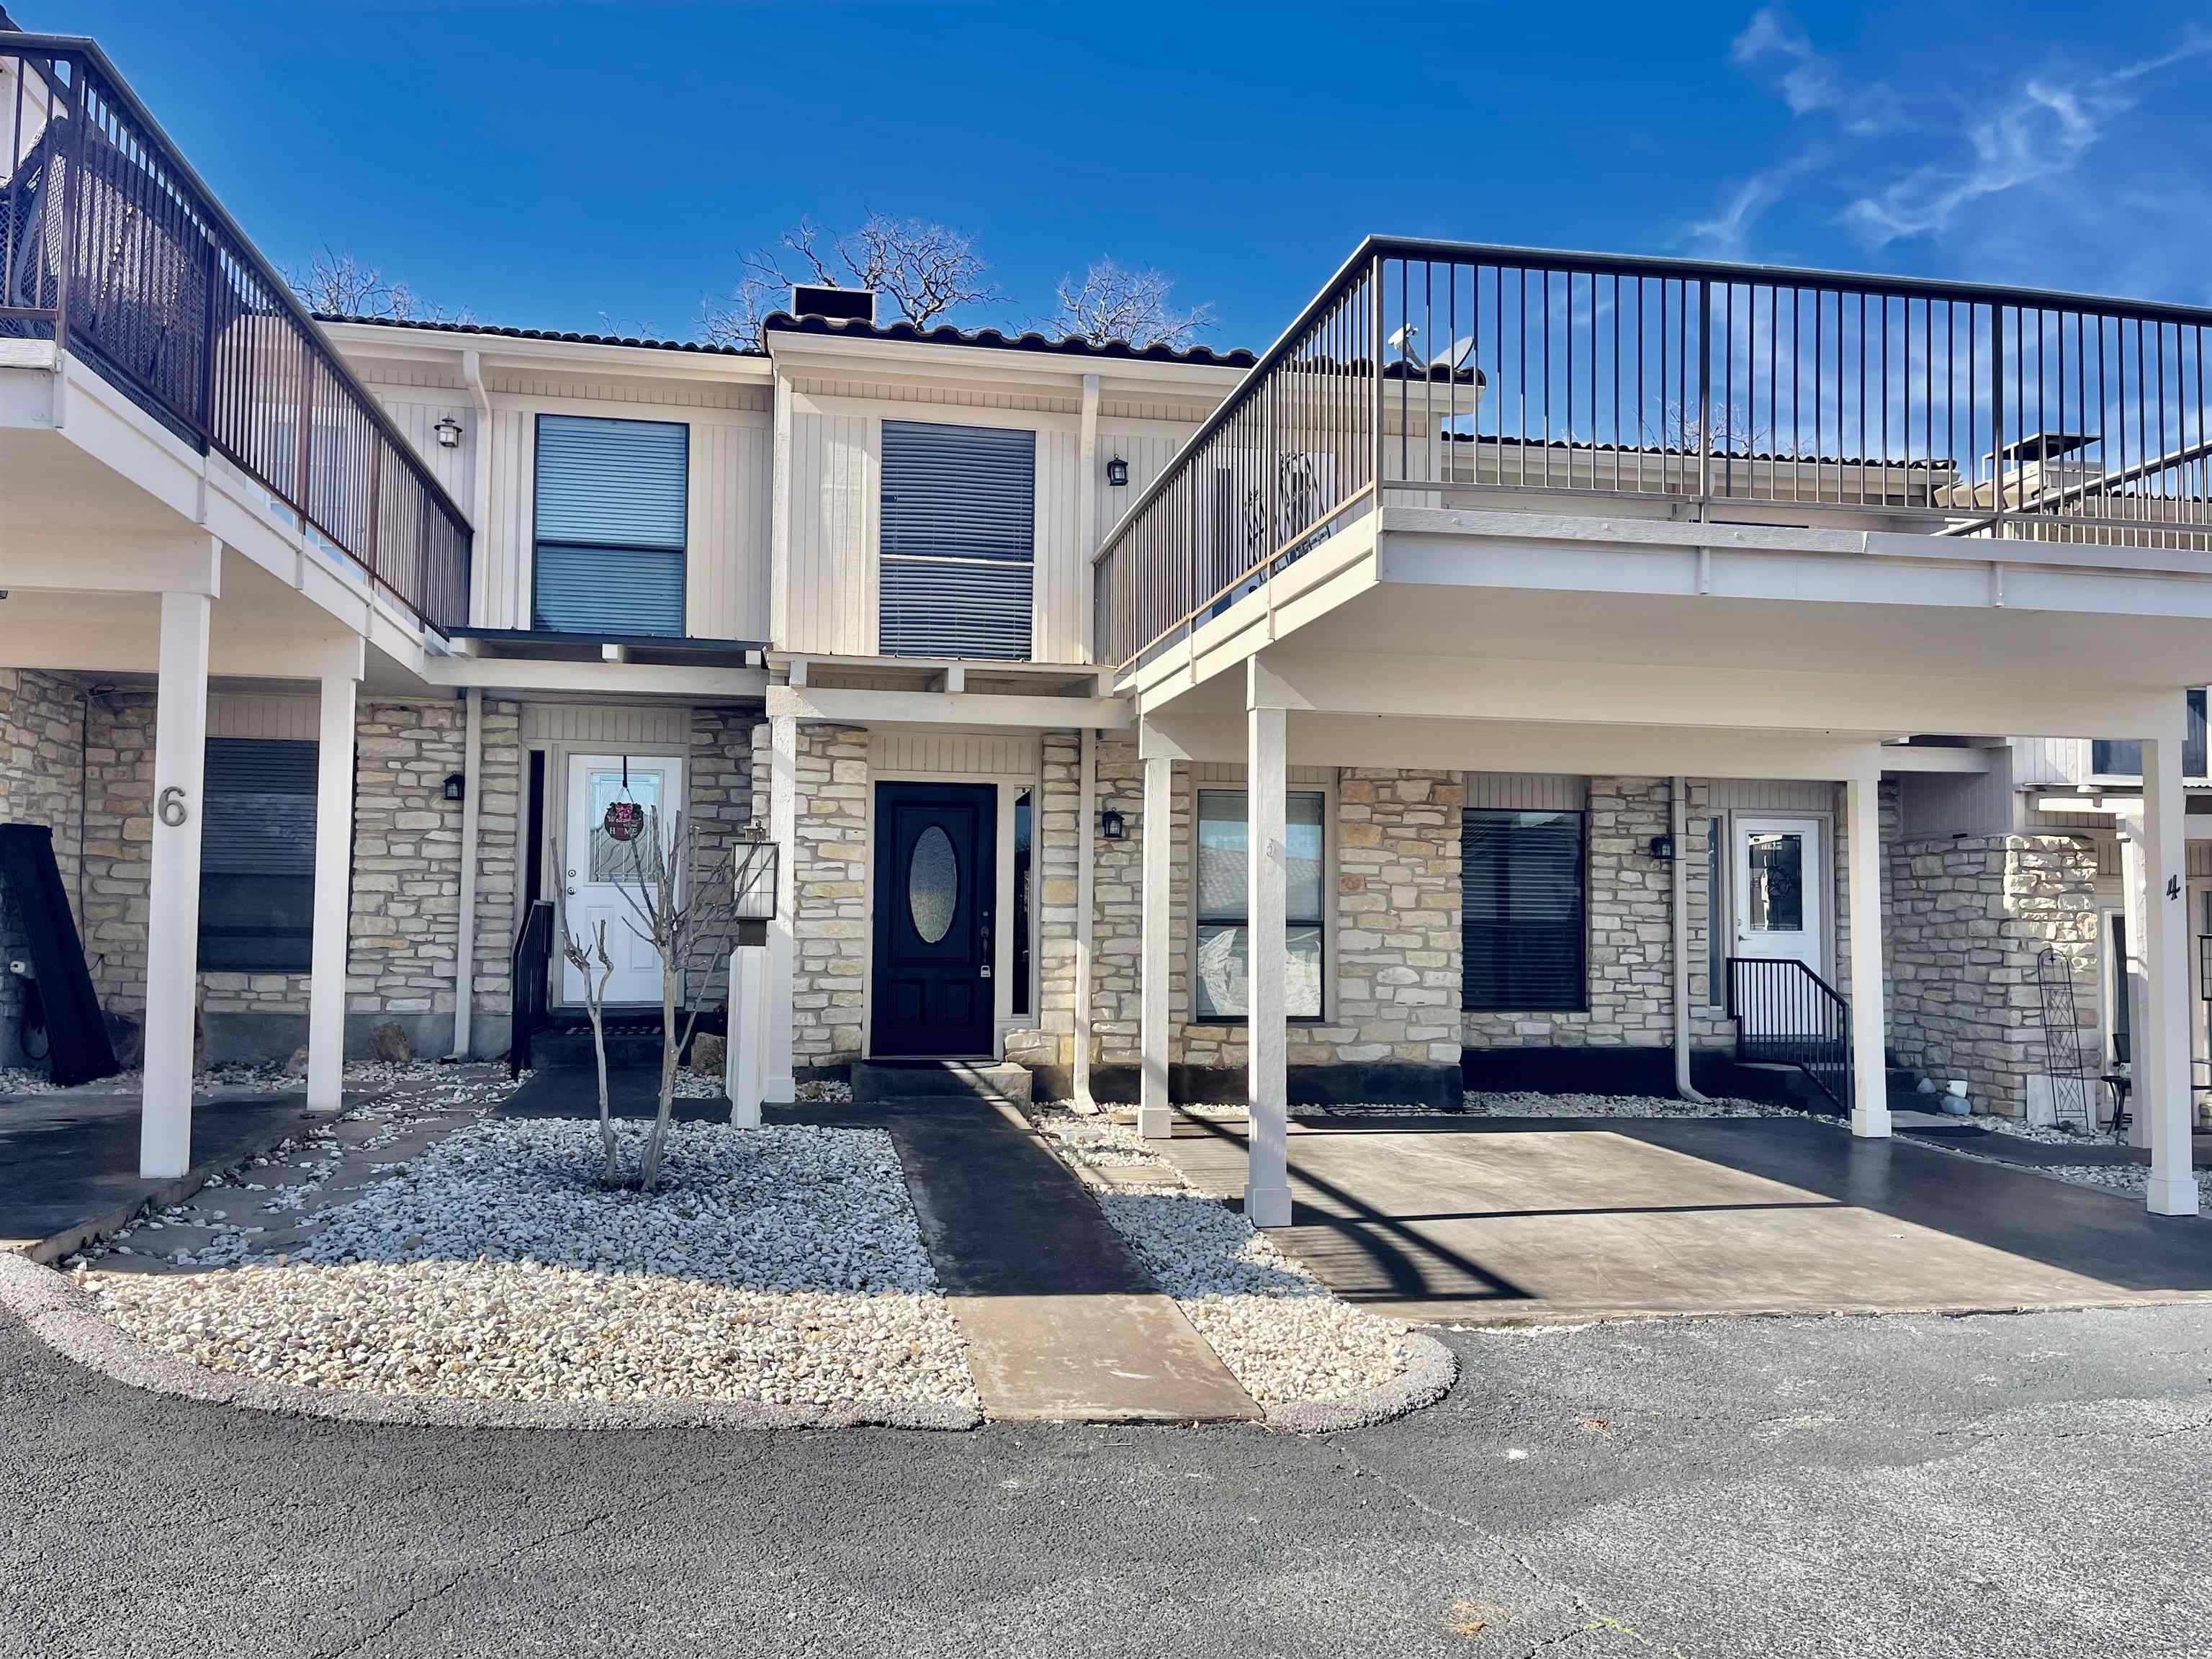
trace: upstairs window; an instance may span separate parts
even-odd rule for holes
[[[2182,754],[2182,767],[2184,777],[2200,778],[2212,775],[2208,773],[2208,708],[2206,690],[2200,688],[2186,692],[2187,724]],[[2097,777],[2141,778],[2142,770],[2142,744],[2136,740],[2098,740],[2092,741],[2091,775]]]
[[[538,417],[536,443],[533,628],[599,637],[684,634],[689,427],[680,423],[544,415]]]
[[[1489,1012],[1579,1011],[1586,1006],[1585,814],[1579,811],[1529,811],[1483,809],[1463,812],[1462,837],[1462,885],[1463,1007]]]
[[[1036,480],[1036,434],[1024,430],[887,421],[884,424],[880,520],[880,650],[887,654],[1024,660],[1030,657]]]
[[[198,963],[203,971],[263,972],[305,971],[311,964],[319,745],[313,741],[210,738],[206,744]]]

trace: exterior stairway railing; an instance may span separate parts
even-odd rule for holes
[[[1735,1057],[1740,1063],[1784,1066],[1802,1071],[1837,1113],[1849,1115],[1854,1091],[1849,1002],[1820,976],[1795,958],[1753,958],[1728,957],[1725,1012],[1736,1025]]]

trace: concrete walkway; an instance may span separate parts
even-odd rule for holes
[[[974,1100],[933,1099],[861,1106],[769,1108],[770,1120],[884,1128],[896,1143],[925,1240],[969,1350],[970,1364],[987,1417],[999,1420],[1194,1422],[1257,1419],[1263,1414],[1170,1298],[1160,1291],[1085,1190],[1016,1109]]]
[[[1289,1139],[1296,1224],[1270,1236],[1347,1300],[1408,1321],[1540,1324],[1654,1314],[1877,1312],[2099,1305],[2212,1297],[2212,1221],[2150,1218],[2135,1199],[1899,1141],[1857,1141],[1830,1125],[1797,1118],[1649,1120],[1459,1118],[1449,1115],[1297,1122]],[[1243,1123],[1182,1120],[1162,1150],[1200,1189],[1226,1197],[1242,1188]]]
[[[196,1097],[192,1115],[192,1170],[175,1180],[146,1181],[138,1176],[141,1096],[106,1083],[36,1095],[0,1097],[0,1248],[27,1251],[40,1261],[53,1261],[94,1237],[117,1230],[147,1203],[173,1204],[198,1189],[211,1174],[236,1164],[304,1128],[309,1121],[303,1091],[218,1094]]]
[[[922,1233],[963,1337],[986,1415],[998,1420],[1179,1422],[1255,1420],[1264,1415],[1170,1297],[1161,1292],[1082,1186],[1015,1108],[969,1098],[939,1097],[867,1103],[769,1106],[766,1122],[886,1130],[896,1146]],[[543,1117],[595,1115],[596,1076],[591,1070],[543,1070],[500,1109],[502,1115]],[[619,1116],[648,1116],[655,1107],[656,1071],[621,1067],[610,1073],[610,1103]],[[677,1101],[679,1121],[726,1121],[729,1104],[720,1098]]]

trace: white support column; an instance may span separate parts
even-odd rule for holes
[[[1173,1133],[1170,1095],[1170,1000],[1171,951],[1170,891],[1172,846],[1172,760],[1164,755],[1146,755],[1144,759],[1140,994],[1140,1095],[1137,1132],[1146,1138],[1167,1138]]]
[[[1871,773],[1846,781],[1847,899],[1850,922],[1850,1032],[1854,1096],[1850,1109],[1851,1133],[1861,1138],[1888,1138],[1893,1131],[1887,1098],[1886,1037],[1886,989],[1884,979],[1878,775]]]
[[[1074,945],[1073,1096],[1077,1104],[1088,1110],[1094,1105],[1091,1081],[1092,1012],[1091,1006],[1094,929],[1096,793],[1096,731],[1087,726],[1080,731],[1079,803],[1079,859]]]
[[[476,938],[476,901],[477,871],[480,860],[480,782],[482,744],[483,690],[473,686],[465,692],[465,708],[459,887],[456,933],[456,987],[452,1059],[465,1060],[471,1057]]]
[[[768,926],[768,963],[766,1073],[763,1085],[763,1098],[771,1103],[790,1103],[796,1097],[793,1054],[794,1012],[796,839],[796,718],[791,715],[775,715],[770,720],[769,830],[778,851],[776,916]]]
[[[2147,1018],[2140,1036],[2132,1106],[2148,1135],[2152,1161],[2146,1206],[2154,1215],[2195,1216],[2199,1211],[2199,1193],[2191,1165],[2193,1105],[2190,1044],[2190,988],[2183,777],[2180,739],[2167,738],[2142,742],[2144,783],[2143,908],[2147,922],[2142,951],[2147,972]]]
[[[763,945],[740,945],[733,950],[730,963],[728,1033],[726,1046],[726,1091],[732,1103],[731,1125],[744,1129],[762,1126],[762,1097],[766,1066],[768,951]]]
[[[320,683],[313,906],[309,998],[307,1106],[313,1111],[336,1111],[341,1104],[345,1032],[346,985],[349,936],[349,892],[356,762],[356,681],[351,672],[325,673]]]
[[[1249,757],[1247,775],[1248,856],[1248,1171],[1244,1208],[1248,1221],[1258,1227],[1286,1226],[1293,1210],[1286,1175],[1286,715],[1281,708],[1257,707],[1265,672],[1255,658],[1248,664]]]
[[[168,592],[161,600],[142,1109],[140,1173],[148,1180],[179,1176],[190,1167],[198,908],[206,732],[210,599],[204,594]]]
[[[2131,1114],[2128,1136],[2132,1146],[2147,1149],[2150,1146],[2149,1121],[2142,1108],[2143,1056],[2150,1010],[2148,896],[2154,888],[2146,858],[2148,835],[2144,814],[2138,805],[2120,811],[2115,819],[2121,858],[2124,957],[2120,964],[2120,994],[2127,1003],[2125,1029],[2131,1036],[2131,1049],[2123,1063],[2135,1085],[2128,1098]],[[2122,1026],[2116,1011],[2108,1020],[2116,1035]]]

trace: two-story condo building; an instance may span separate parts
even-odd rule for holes
[[[2212,509],[2202,312],[2178,307],[1818,272],[1378,240],[1364,245],[1266,354],[1171,351],[884,325],[864,295],[803,290],[752,352],[512,329],[308,318],[93,46],[0,35],[0,818],[44,826],[101,1012],[143,1028],[145,1168],[186,1164],[192,1057],[307,1055],[310,1103],[337,1103],[341,1055],[396,1024],[417,1053],[504,1054],[515,1009],[578,1000],[560,960],[516,950],[536,903],[611,921],[617,1004],[657,1004],[659,966],[621,927],[610,802],[685,809],[712,864],[758,819],[781,854],[769,973],[769,1098],[872,1060],[936,1057],[1029,1066],[1048,1092],[1131,1101],[1152,1133],[1177,1099],[1244,1098],[1253,1116],[1251,1214],[1286,1219],[1281,1123],[1292,1099],[1455,1099],[1463,1080],[1692,1088],[1741,1059],[1789,1067],[1868,1137],[1887,1133],[1890,1058],[2020,1112],[2068,1099],[2046,1009],[2056,974],[2091,1078],[2124,1060],[2157,1212],[2194,1212],[2189,1143],[2206,1034],[2195,939],[2212,931],[2185,808],[2212,668]],[[31,991],[0,988],[0,1048],[36,1046]],[[37,895],[9,895],[10,954]]]

